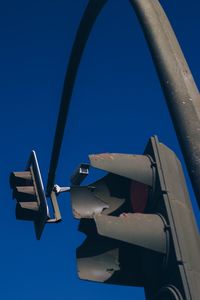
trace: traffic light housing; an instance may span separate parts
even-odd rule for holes
[[[109,154],[110,153],[89,156],[91,166],[108,172],[103,178],[87,186],[71,185],[71,200],[74,217],[80,219],[79,230],[86,234],[87,238],[77,250],[77,266],[79,277],[82,279],[114,284],[131,285],[144,287],[147,300],[198,300],[200,293],[200,263],[199,259],[200,251],[200,244],[199,235],[191,205],[181,165],[174,152],[158,141],[157,137],[152,137],[147,144],[143,155]]]
[[[10,185],[13,190],[13,198],[16,199],[16,218],[19,220],[23,220],[32,221],[34,224],[36,236],[37,239],[40,239],[42,232],[47,221],[50,218],[49,213],[49,209],[47,203],[40,171],[35,151],[32,151],[27,165],[26,171],[18,172],[12,172],[10,176]]]

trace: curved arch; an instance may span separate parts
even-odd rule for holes
[[[200,142],[200,95],[188,65],[185,59],[174,32],[166,15],[158,0],[129,0],[137,15],[141,25],[153,59],[161,85],[177,136],[187,167],[199,207],[200,209],[200,187],[199,183],[200,173]]]
[[[50,164],[47,185],[47,192],[49,195],[53,188],[56,170],[60,153],[63,138],[64,134],[65,126],[68,114],[71,98],[78,70],[79,65],[84,51],[88,38],[96,20],[102,9],[108,0],[90,0],[86,8],[77,31],[74,43],[72,48],[67,70],[65,77],[63,89],[58,117],[57,122],[52,151]]]
[[[189,68],[177,40],[172,28],[158,0],[129,0],[137,15],[144,32],[158,75],[178,138],[195,192],[200,206],[200,187],[199,183],[200,173],[200,142],[200,100],[199,93]],[[87,6],[79,26],[73,46],[65,78],[59,113],[54,140],[48,177],[47,191],[51,192],[54,182],[63,136],[72,93],[80,61],[90,33],[96,20],[107,0],[90,0]]]

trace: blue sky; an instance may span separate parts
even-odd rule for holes
[[[85,237],[77,231],[78,222],[73,219],[68,195],[64,194],[59,197],[59,201],[63,220],[60,224],[46,226],[41,241],[36,241],[32,223],[15,221],[15,204],[12,199],[8,181],[9,173],[14,170],[19,171],[23,170],[31,150],[36,150],[44,182],[46,183],[55,127],[65,72],[76,31],[87,1],[77,0],[37,1],[9,0],[1,3],[0,18],[0,34],[1,40],[0,57],[1,137],[1,163],[0,182],[1,186],[0,219],[1,248],[0,265],[1,298],[5,300],[16,299],[64,299],[100,300],[117,299],[129,297],[140,300],[145,299],[142,289],[90,283],[78,280],[76,273],[75,250]],[[61,185],[68,185],[70,175],[79,163],[87,161],[87,154],[105,152],[142,153],[149,137],[154,134],[158,135],[160,141],[172,148],[182,161],[182,156],[149,52],[137,19],[128,1],[118,0],[110,0],[103,10],[94,27],[81,63],[75,87],[57,173],[56,182]],[[198,86],[200,85],[199,35],[200,21],[199,17],[200,1],[194,0],[165,1],[161,1],[174,28]],[[199,214],[187,175],[184,167],[195,212],[199,223]]]

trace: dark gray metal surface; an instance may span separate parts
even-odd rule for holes
[[[170,233],[177,263],[182,282],[186,300],[198,300],[200,293],[200,259],[199,261],[200,253],[200,242],[198,229],[195,220],[183,173],[180,163],[174,152],[164,145],[158,142],[158,138],[152,137],[149,146],[146,150],[146,153],[151,154],[153,158],[156,161],[160,185],[161,190],[163,194],[164,205],[166,210],[166,215],[167,221],[170,226]]]
[[[129,0],[135,10],[141,24],[149,46],[158,74],[176,132],[186,163],[199,206],[200,206],[200,183],[199,185],[200,172],[200,96],[189,68],[169,22],[158,0]],[[47,189],[49,195],[53,188],[56,170],[59,156],[72,93],[79,64],[88,38],[96,19],[102,8],[107,1],[105,0],[94,0],[89,2],[80,24],[72,50],[66,75],[64,85],[60,108],[54,140],[49,170]]]
[[[200,123],[200,97],[199,92],[175,35],[171,26],[158,0],[130,0],[130,1],[138,17],[141,24],[153,58],[170,113],[178,139],[180,144],[198,203],[200,208]]]
[[[119,250],[117,249],[113,249],[103,253],[103,254],[91,257],[78,258],[77,261],[77,270],[79,278],[85,280],[91,280],[99,282],[104,282],[111,278],[116,271],[120,270],[119,263]]]
[[[78,219],[85,218],[93,218],[94,215],[100,213],[105,209],[109,207],[106,203],[94,195],[90,188],[86,186],[87,187],[72,187],[71,189],[72,209],[74,217]]]
[[[116,210],[123,204],[125,200],[121,198],[117,197],[111,196],[110,192],[103,178],[102,179],[94,183],[89,186],[72,186],[70,193],[71,197],[72,209],[74,217],[78,219],[85,218],[94,218],[94,215],[102,213],[104,214],[108,214]]]
[[[165,230],[165,225],[162,219],[159,215],[153,214],[130,213],[126,213],[119,216],[119,217],[103,215],[99,214],[94,216],[95,222],[97,226],[97,232],[101,235],[119,240],[138,246],[142,247],[165,254],[167,254],[168,240],[167,234]]]
[[[138,182],[151,186],[153,185],[153,175],[152,162],[148,156],[140,155],[119,154],[115,153],[105,153],[97,155],[89,155],[90,162],[93,167],[104,170],[108,172],[123,176]]]
[[[200,186],[199,182],[200,174],[200,104],[199,93],[175,36],[162,8],[157,0],[130,0],[130,1],[138,16],[141,23],[151,51],[152,55],[167,102],[178,138],[182,149],[198,202],[200,205]],[[166,227],[166,230],[170,230],[172,242],[184,290],[184,300],[198,300],[200,293],[200,279],[199,254],[200,250],[199,237],[187,191],[182,192],[182,188],[185,183],[181,168],[174,155],[169,149],[163,147],[155,141],[152,141],[155,156],[163,193],[162,199],[169,218],[170,229]],[[88,37],[95,20],[106,1],[94,0],[89,3],[80,25],[73,48],[65,81],[59,116],[57,126],[52,153],[48,181],[48,193],[52,189],[66,121],[69,104],[79,63]],[[88,214],[96,212],[95,209]],[[104,211],[108,208],[101,208]]]
[[[147,299],[152,300],[156,299],[160,300],[169,299],[198,300],[200,293],[200,239],[181,165],[178,159],[173,151],[159,142],[156,137],[152,137],[146,147],[143,157],[150,156],[155,175],[153,187],[154,192],[149,195],[147,208],[144,213],[133,213],[130,201],[134,201],[130,196],[130,189],[132,181],[127,176],[126,172],[122,172],[124,155],[116,154],[117,160],[113,154],[93,155],[94,166],[112,172],[90,186],[83,187],[77,186],[72,188],[72,207],[74,201],[80,220],[79,230],[88,237],[78,249],[78,259],[81,258],[83,263],[79,265],[82,274],[80,278],[108,283],[144,286]],[[98,264],[108,250],[119,248],[119,270],[114,272],[108,280],[108,269],[114,258],[107,259]],[[128,172],[132,177],[135,172],[139,172],[132,163]],[[140,166],[141,156],[133,156],[135,164]],[[112,197],[116,197],[116,204],[112,204]],[[147,163],[146,168],[147,175],[150,169]],[[100,278],[94,274],[100,270]],[[109,161],[116,161],[116,166]],[[145,174],[145,165],[142,165],[143,170]],[[118,202],[118,198],[125,202]],[[127,155],[128,161],[131,156]],[[138,165],[135,159],[138,158]]]

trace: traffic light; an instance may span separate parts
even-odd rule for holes
[[[15,172],[11,173],[10,178],[10,185],[13,190],[13,198],[17,200],[16,209],[16,218],[20,220],[24,220],[33,221],[35,229],[37,239],[40,239],[42,232],[44,228],[45,224],[50,217],[49,215],[49,211],[45,194],[41,176],[36,154],[33,150],[29,158],[28,165],[26,171],[19,172]]]
[[[199,235],[192,209],[181,165],[174,152],[158,141],[157,137],[152,137],[147,144],[143,155],[115,154],[108,153],[88,156],[92,167],[106,171],[106,175],[99,180],[86,186],[74,185],[70,189],[73,214],[75,218],[80,219],[79,230],[85,234],[86,238],[82,245],[77,249],[77,269],[79,277],[83,279],[106,283],[144,287],[147,300],[198,300],[200,293],[200,244]]]

